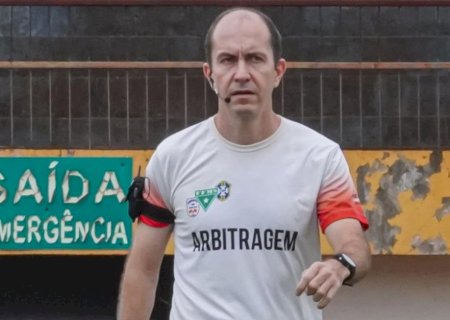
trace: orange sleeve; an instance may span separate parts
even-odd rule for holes
[[[326,171],[323,178],[321,187],[317,201],[317,213],[319,222],[322,232],[332,223],[338,220],[346,218],[352,218],[358,220],[365,231],[369,226],[354,185],[345,157],[340,149],[336,149],[330,156]]]
[[[332,191],[328,192],[327,197],[323,196],[319,199],[317,209],[319,222],[322,232],[332,223],[340,219],[351,218],[358,220],[364,230],[368,229],[368,222],[358,198],[356,192],[348,192],[352,190],[346,190],[340,193],[337,189]]]

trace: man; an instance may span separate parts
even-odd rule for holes
[[[173,231],[175,247],[174,273],[175,277],[170,320],[250,319],[313,320],[322,318],[321,310],[329,303],[343,283],[351,285],[361,279],[370,267],[370,252],[363,231],[367,226],[345,159],[338,145],[305,126],[275,114],[272,107],[272,92],[279,84],[286,70],[286,62],[281,57],[281,37],[270,19],[254,9],[234,8],[221,14],[212,24],[205,41],[207,60],[203,68],[204,73],[218,97],[218,113],[213,117],[173,135],[160,144],[150,160],[146,173],[149,182],[144,195],[148,205],[137,226],[132,246],[125,266],[118,306],[118,318],[122,320],[150,319],[160,266],[168,240]],[[319,225],[336,253],[335,257],[321,261],[318,229]]]

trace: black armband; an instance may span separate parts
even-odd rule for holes
[[[164,208],[151,204],[143,198],[143,194],[145,190],[145,181],[146,177],[143,177],[139,175],[133,179],[133,182],[129,188],[127,193],[126,200],[129,204],[128,209],[128,213],[133,222],[138,217],[142,214],[156,221],[170,224],[174,223],[175,217],[172,212]]]

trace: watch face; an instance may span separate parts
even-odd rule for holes
[[[342,256],[346,261],[347,263],[354,267],[356,267],[356,265],[354,261],[347,255],[343,253],[342,252]]]

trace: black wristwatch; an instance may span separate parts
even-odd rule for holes
[[[352,285],[351,281],[354,276],[356,269],[356,265],[354,261],[347,255],[344,253],[340,253],[333,256],[333,258],[337,260],[343,265],[350,271],[350,275],[343,281],[343,284],[348,286],[352,286]]]

